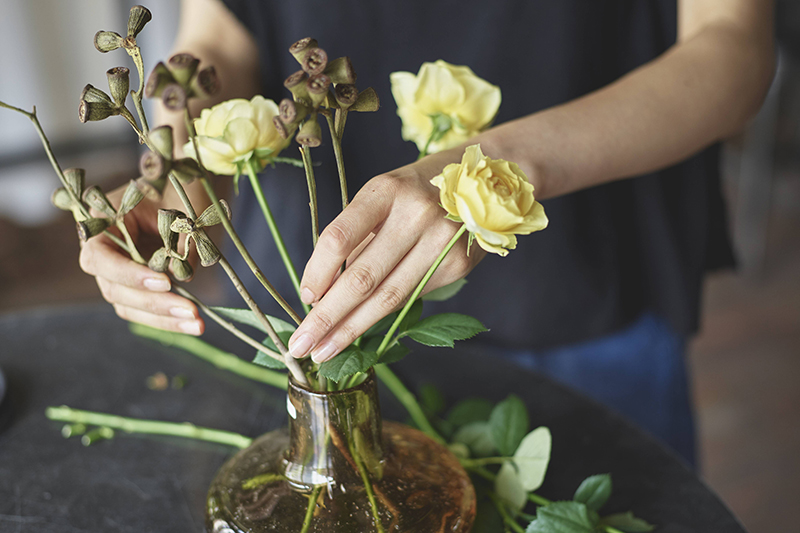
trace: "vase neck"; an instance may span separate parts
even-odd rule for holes
[[[287,399],[287,408],[289,415],[290,443],[285,459],[285,474],[289,482],[300,488],[308,488],[319,485],[343,485],[351,481],[360,482],[359,469],[366,468],[370,474],[379,478],[383,459],[382,426],[374,374],[370,373],[365,381],[353,388],[342,391],[328,392],[311,391],[290,382]]]

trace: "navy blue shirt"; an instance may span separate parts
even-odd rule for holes
[[[350,114],[343,144],[351,197],[369,178],[411,162],[418,156],[415,145],[400,138],[401,125],[390,90],[389,73],[404,70],[416,73],[423,62],[439,59],[471,67],[477,75],[502,88],[502,103],[495,123],[501,123],[578,97],[604,86],[659,55],[675,42],[677,9],[674,0],[491,0],[413,0],[405,1],[373,0],[224,0],[258,43],[263,95],[277,101],[290,95],[281,83],[300,67],[286,49],[297,40],[311,35],[331,58],[349,55],[358,74],[358,88],[375,87],[383,106],[377,113]],[[481,339],[508,348],[544,348],[593,338],[614,331],[649,310],[667,319],[677,332],[688,335],[697,329],[702,277],[707,270],[733,264],[719,182],[718,147],[713,146],[672,167],[639,177],[602,185],[542,202],[551,222],[547,230],[519,238],[518,247],[505,258],[489,254],[468,277],[469,283],[454,300],[431,306],[431,310],[461,312],[475,316],[491,328]],[[281,165],[262,174],[262,184],[299,272],[312,252],[307,192],[303,170]],[[234,220],[269,278],[289,301],[300,307],[248,184],[242,179],[242,192],[234,206]],[[323,164],[316,171],[322,225],[333,219],[340,207],[337,173],[325,127],[322,147],[311,150],[314,160]],[[282,316],[254,279],[247,283],[270,313]],[[298,156],[295,142],[282,155]],[[236,269],[251,279],[240,260]]]

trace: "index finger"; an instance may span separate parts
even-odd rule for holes
[[[101,235],[87,241],[82,247],[79,258],[80,265],[83,271],[91,275],[132,288],[161,292],[169,291],[171,286],[169,278],[166,274],[153,271],[148,266],[137,263],[125,255],[107,238]]]

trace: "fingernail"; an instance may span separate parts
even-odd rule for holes
[[[191,310],[184,307],[172,307],[169,311],[172,316],[176,318],[190,319],[194,319],[195,317],[194,313]]]
[[[302,358],[309,352],[313,344],[313,339],[308,333],[303,333],[291,342],[289,348],[290,354],[295,358]]]
[[[201,332],[200,327],[200,323],[195,320],[190,321],[186,321],[179,323],[179,328],[185,333],[192,335],[200,335]]]
[[[301,300],[304,304],[309,305],[315,300],[315,295],[311,290],[307,288],[303,288],[301,291]]]
[[[157,278],[146,278],[143,283],[145,287],[149,290],[159,292],[164,292],[170,290],[170,285],[169,281],[163,279]]]
[[[320,347],[313,353],[311,357],[313,361],[317,363],[321,363],[333,357],[333,355],[337,352],[337,348],[332,342],[327,342]]]

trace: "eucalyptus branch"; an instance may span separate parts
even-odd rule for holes
[[[312,232],[312,239],[313,245],[315,248],[319,237],[319,219],[317,201],[316,182],[309,148],[301,145],[299,149],[301,153],[303,163],[306,176],[309,193],[309,204],[311,216]]]
[[[334,117],[330,113],[326,113],[325,115],[330,131],[340,184],[342,204],[342,211],[346,208],[349,203],[348,189],[345,171],[341,144],[342,134],[336,126]],[[341,110],[336,110],[336,118],[338,119]]]
[[[269,206],[258,178],[258,171],[252,158],[246,163],[246,168],[253,190],[274,240],[285,267],[296,291],[298,298],[300,298],[300,281],[296,270],[287,250],[281,234]],[[310,306],[304,303],[302,303],[306,315],[310,310]]]
[[[221,430],[199,427],[187,422],[181,423],[175,423],[131,418],[101,413],[75,409],[65,406],[58,407],[47,407],[46,412],[47,418],[51,420],[105,427],[124,431],[128,433],[134,433],[175,436],[211,442],[233,446],[242,449],[252,444],[252,439],[239,434]]]
[[[142,130],[144,134],[143,137],[146,137],[149,129],[142,102],[144,94],[144,72],[143,61],[140,49],[138,45],[130,48],[125,48],[126,51],[132,59],[136,67],[139,78],[139,87],[137,91],[131,91],[131,96],[134,102],[140,121]]]
[[[310,527],[316,505],[316,503],[323,486],[319,485],[320,486],[316,486],[308,496],[309,500],[307,508],[302,527],[300,533],[307,533]]]
[[[135,323],[130,323],[129,328],[131,332],[139,336],[159,342],[167,346],[173,346],[186,351],[206,361],[219,368],[252,380],[270,385],[280,389],[286,390],[288,383],[287,375],[243,360],[233,354],[222,350],[194,336],[185,334],[162,330]]]

